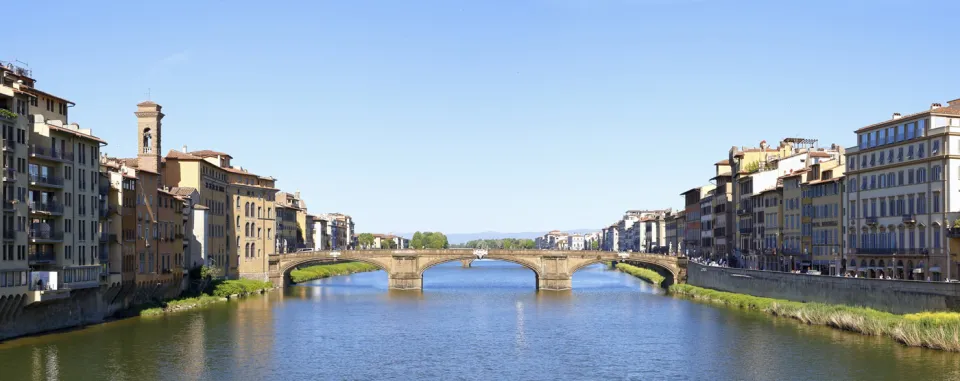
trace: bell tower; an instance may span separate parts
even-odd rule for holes
[[[139,168],[157,173],[161,173],[161,121],[164,115],[161,111],[162,106],[152,101],[145,101],[138,104],[135,114],[137,118],[138,146],[138,151],[137,155]]]

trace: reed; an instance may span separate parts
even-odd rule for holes
[[[920,347],[950,351],[960,351],[960,313],[948,312],[928,312],[900,315],[874,310],[869,308],[817,303],[806,303],[725,292],[697,287],[686,284],[678,284],[670,287],[669,293],[701,301],[768,313],[772,315],[791,318],[806,324],[826,326],[867,335],[889,337],[907,346]]]

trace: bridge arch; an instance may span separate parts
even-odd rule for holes
[[[360,262],[369,264],[377,267],[381,270],[389,274],[388,267],[376,260],[363,258],[351,258],[332,260],[329,258],[305,258],[283,263],[279,268],[279,272],[284,286],[285,285],[292,284],[292,280],[290,278],[290,274],[293,270],[305,265],[313,265],[342,263],[353,262]]]
[[[660,286],[666,288],[679,282],[682,278],[681,270],[676,265],[665,263],[655,259],[637,258],[630,258],[630,259],[619,261],[619,262],[654,271],[661,275],[665,278]]]
[[[517,264],[530,270],[539,278],[541,274],[541,270],[539,268],[539,264],[526,261],[521,259],[495,255],[488,255],[481,259],[485,259],[501,261]],[[437,265],[450,262],[462,260],[474,260],[479,259],[473,255],[463,255],[465,256],[439,258],[430,260],[421,265],[419,271],[419,275],[422,276],[425,271]]]

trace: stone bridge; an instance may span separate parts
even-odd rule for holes
[[[507,250],[444,249],[440,250],[370,250],[316,251],[271,255],[270,260],[270,279],[274,284],[284,286],[288,284],[290,271],[300,266],[336,261],[357,261],[372,264],[387,272],[390,288],[413,290],[421,289],[424,270],[445,262],[484,259],[500,260],[519,264],[533,271],[538,290],[570,290],[572,276],[577,270],[592,264],[609,261],[625,262],[655,270],[667,278],[663,285],[686,281],[686,259],[661,255],[633,253],[620,253],[596,251]]]

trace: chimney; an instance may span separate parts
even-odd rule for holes
[[[182,151],[183,153],[187,153],[188,152],[187,149],[187,145],[183,145],[182,147]]]
[[[295,192],[295,198],[299,200],[300,198],[300,191],[298,190],[296,191]]]
[[[939,103],[932,103],[930,109],[932,110],[937,109],[943,106]]]
[[[897,120],[895,119],[899,119],[901,118],[901,114],[897,112],[892,114],[892,119]]]

